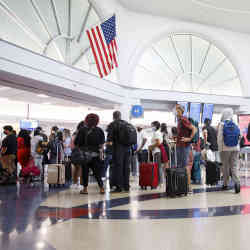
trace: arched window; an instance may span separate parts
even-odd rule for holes
[[[230,61],[214,44],[195,35],[189,34],[173,34],[154,44],[145,51],[136,67],[133,79],[133,85],[138,88],[167,90],[208,94],[236,96],[242,96],[242,91],[239,76],[236,70]]]

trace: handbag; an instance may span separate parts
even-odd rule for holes
[[[215,162],[215,153],[210,149],[209,148],[206,152],[206,155],[207,161]]]
[[[71,162],[75,165],[81,165],[85,163],[86,161],[87,163],[92,159],[89,159],[88,155],[82,150],[78,147],[75,147],[72,151],[71,158]]]
[[[72,151],[71,156],[71,161],[74,165],[78,165],[87,164],[91,161],[93,157],[95,157],[97,156],[93,153],[86,150],[87,143],[87,139],[88,135],[93,131],[91,130],[86,133],[85,140],[85,147],[81,149],[81,148],[76,146]]]

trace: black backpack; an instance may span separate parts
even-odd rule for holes
[[[217,133],[215,129],[216,128],[214,128],[210,126],[204,128],[208,129],[207,130],[208,135],[207,136],[207,140],[210,144],[210,149],[213,151],[218,151],[217,137]]]
[[[118,133],[118,143],[122,145],[129,146],[133,146],[131,145],[137,144],[137,133],[135,127],[131,124],[123,120],[119,122]]]

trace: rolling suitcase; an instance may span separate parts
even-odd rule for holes
[[[205,163],[206,169],[206,184],[209,185],[217,185],[220,179],[220,167],[218,162],[206,161],[206,165]]]
[[[171,158],[172,152],[169,152],[170,158],[169,163],[170,161],[170,168],[167,168],[166,171],[166,192],[167,196],[173,197],[181,195],[185,195],[185,197],[188,193],[188,180],[186,168],[172,168],[172,163]],[[174,157],[175,155],[174,165],[177,166],[176,159],[177,161],[176,152],[176,145],[174,145]],[[170,149],[171,151],[171,147],[169,147]]]
[[[151,162],[150,163],[148,159],[148,162],[143,162],[140,164],[139,171],[139,186],[143,189],[147,189],[148,186],[150,186],[152,190],[158,186],[158,167],[157,163]]]
[[[47,172],[47,183],[51,185],[64,185],[65,183],[65,167],[63,163],[58,163],[59,162],[58,157],[59,159],[59,151],[57,147],[57,162],[56,164],[49,164],[46,166]]]

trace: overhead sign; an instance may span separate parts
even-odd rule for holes
[[[131,112],[131,116],[134,118],[139,118],[143,117],[144,111],[142,106],[140,105],[136,105],[132,106]]]

